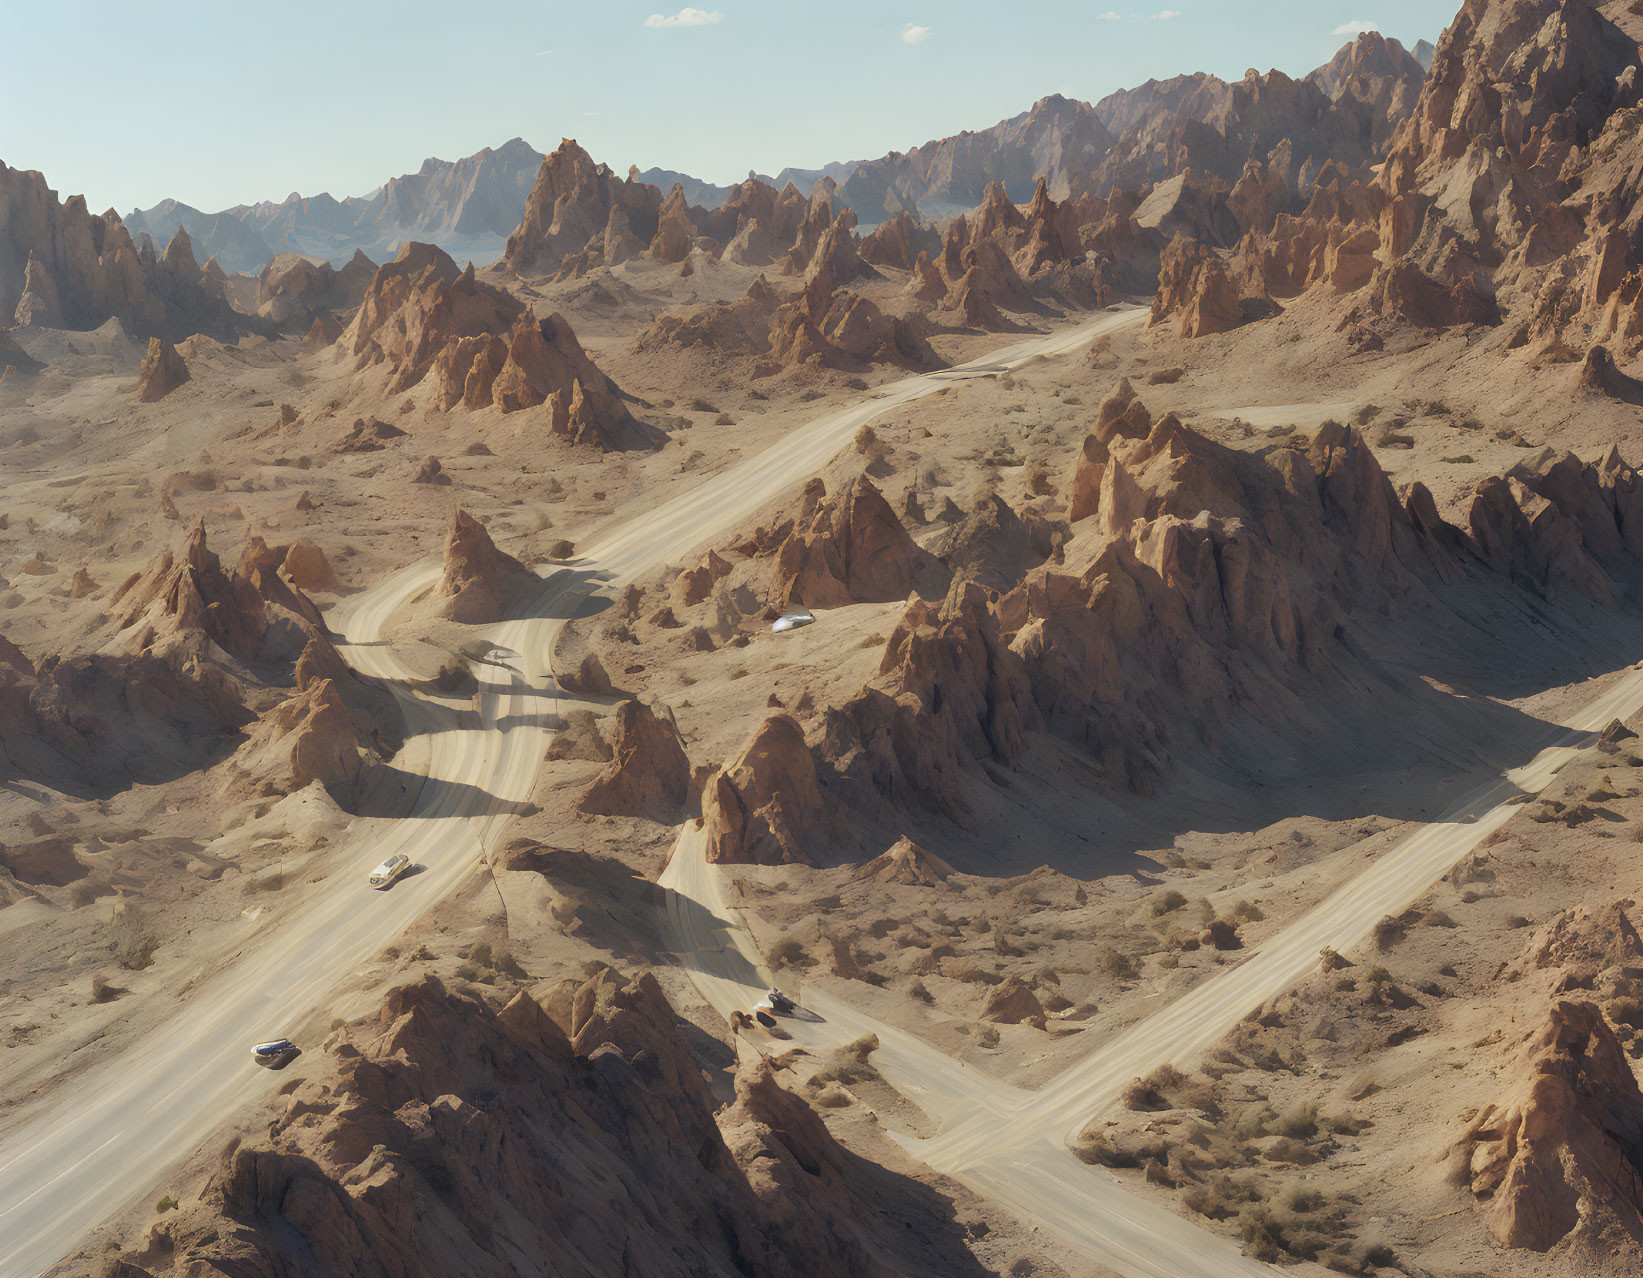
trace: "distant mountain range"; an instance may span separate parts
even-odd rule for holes
[[[214,256],[226,271],[256,273],[278,254],[300,254],[345,264],[358,249],[379,262],[393,256],[402,242],[413,240],[435,243],[454,256],[485,264],[499,257],[508,235],[517,227],[544,155],[517,137],[497,148],[487,148],[455,162],[428,158],[418,172],[393,178],[368,196],[337,199],[328,194],[306,197],[294,192],[282,201],[239,206],[210,214],[170,199],[123,219],[135,238],[147,232],[158,245],[166,244],[179,226],[188,231],[202,258]]]
[[[838,183],[837,200],[855,210],[865,231],[905,209],[941,219],[975,208],[993,181],[1003,182],[1012,200],[1025,201],[1041,175],[1054,195],[1148,185],[1192,167],[1235,182],[1247,160],[1262,160],[1280,137],[1291,140],[1295,185],[1304,191],[1326,155],[1354,165],[1373,161],[1415,101],[1434,51],[1424,40],[1411,51],[1372,32],[1347,45],[1330,62],[1299,81],[1275,71],[1233,82],[1199,72],[1118,91],[1093,105],[1054,94],[987,130],[963,132],[872,160],[840,162],[813,169],[790,167],[765,180],[780,189],[790,181],[805,194],[824,176]],[[345,264],[359,249],[378,262],[391,257],[408,239],[434,243],[455,257],[484,265],[501,256],[508,236],[518,227],[544,155],[517,138],[459,160],[427,159],[418,172],[394,178],[369,195],[339,200],[327,194],[242,205],[210,214],[170,199],[124,218],[133,236],[165,245],[180,226],[188,232],[202,260],[214,257],[226,271],[256,273],[278,254],[299,254]],[[732,190],[676,171],[653,168],[627,175],[666,191],[678,182],[689,204],[716,209]]]

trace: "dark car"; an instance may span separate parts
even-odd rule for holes
[[[300,1049],[288,1039],[282,1039],[253,1046],[252,1052],[254,1059],[259,1066],[274,1069],[282,1068],[301,1053]]]

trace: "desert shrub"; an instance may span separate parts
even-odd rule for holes
[[[167,1194],[160,1198],[155,1205],[155,1209],[156,1213],[162,1214],[167,1211],[178,1210],[179,1204],[173,1195]]]
[[[799,940],[794,937],[784,937],[773,946],[766,957],[774,967],[804,967],[812,965],[815,961],[808,954]]]
[[[1317,1134],[1319,1122],[1319,1106],[1312,1102],[1303,1102],[1285,1112],[1278,1120],[1276,1130],[1283,1135],[1291,1137],[1310,1137]]]
[[[696,397],[689,403],[689,410],[695,412],[710,413],[716,413],[720,411],[714,404],[702,397]]]
[[[1139,970],[1134,958],[1108,946],[1101,951],[1098,961],[1102,971],[1119,979],[1132,980],[1138,978]]]
[[[1000,1033],[996,1025],[986,1024],[981,1026],[977,1034],[977,1041],[983,1048],[992,1048],[997,1046],[1000,1040]]]
[[[1389,915],[1383,917],[1375,926],[1372,934],[1378,949],[1382,951],[1388,950],[1404,938],[1405,933],[1402,923],[1397,919]]]
[[[562,560],[570,558],[574,553],[575,548],[574,543],[568,539],[559,539],[548,548],[547,553],[549,559]]]
[[[1428,926],[1453,928],[1458,925],[1447,912],[1442,910],[1433,910],[1425,915],[1423,921]]]
[[[100,974],[92,976],[91,985],[91,1001],[95,1004],[105,1004],[116,998],[120,992],[117,988],[111,985],[107,978]]]
[[[1263,911],[1253,902],[1246,900],[1240,900],[1234,906],[1231,912],[1231,917],[1241,921],[1256,922],[1264,920],[1265,916]]]
[[[1180,909],[1187,904],[1187,898],[1179,891],[1170,889],[1152,904],[1152,913],[1154,917],[1160,917]]]
[[[143,970],[152,964],[154,953],[159,943],[136,908],[128,906],[115,914],[113,929],[113,954],[120,968],[133,971]]]
[[[802,403],[808,403],[823,398],[823,393],[813,388],[809,388],[801,392],[797,397],[798,401]]]
[[[729,413],[721,412],[715,417],[714,424],[717,425],[726,426],[734,424],[734,419]]]
[[[1245,1251],[1251,1258],[1268,1263],[1278,1260],[1287,1250],[1283,1229],[1264,1207],[1256,1207],[1241,1213],[1239,1224],[1239,1236]]]

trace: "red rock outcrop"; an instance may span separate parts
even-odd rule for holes
[[[920,254],[929,255],[940,253],[941,241],[934,229],[919,221],[904,210],[878,226],[861,241],[860,256],[868,264],[912,271]]]
[[[838,607],[851,602],[880,602],[905,599],[924,558],[892,509],[866,475],[861,475],[839,499],[821,499],[807,518],[801,519],[776,550],[774,569],[776,606]]]
[[[335,681],[320,677],[263,716],[236,757],[238,769],[252,778],[259,794],[291,794],[317,781],[344,804],[352,797],[363,769],[353,719]]]
[[[312,326],[319,323],[324,334],[327,318],[335,325],[334,312],[349,312],[360,305],[376,274],[377,267],[357,248],[352,259],[339,270],[327,262],[316,263],[306,257],[288,253],[277,256],[262,269],[257,280],[257,313],[283,333],[312,332]],[[335,340],[335,334],[322,344]]]
[[[41,173],[0,166],[0,302],[0,317],[22,324],[92,331],[113,318],[134,338],[160,337],[175,343],[197,332],[225,339],[261,327],[258,321],[234,313],[218,281],[200,268],[187,233],[179,229],[162,254],[140,248],[112,209],[96,217],[89,213],[83,195],[60,201]]]
[[[388,391],[394,395],[420,383],[447,347],[464,339],[487,338],[508,333],[525,312],[524,305],[508,293],[477,281],[471,268],[462,271],[443,250],[428,244],[406,243],[392,261],[377,268],[362,298],[358,311],[339,341],[360,370],[386,364],[391,374]]]
[[[165,1258],[175,1270],[266,1275],[316,1271],[366,1278],[504,1277],[521,1273],[751,1273],[786,1278],[823,1271],[849,1278],[979,1273],[956,1230],[925,1205],[926,1196],[894,1174],[861,1181],[858,1160],[842,1151],[804,1101],[778,1086],[767,1065],[752,1066],[737,1078],[737,1102],[719,1116],[681,1027],[651,975],[627,982],[607,972],[575,993],[568,1034],[528,993],[515,994],[499,1011],[430,977],[391,990],[377,1022],[343,1032],[317,1050],[265,1129],[231,1145],[204,1195],[167,1218]],[[120,1259],[128,1278],[149,1278],[134,1246]]]
[[[1490,1228],[1505,1247],[1545,1251],[1574,1232],[1595,1232],[1615,1221],[1634,1237],[1643,1224],[1643,1098],[1627,1058],[1600,1010],[1592,1002],[1558,1001],[1546,1025],[1524,1050],[1519,1073],[1527,1077],[1513,1098],[1485,1106],[1469,1124],[1456,1149],[1456,1178],[1489,1203]]]
[[[973,765],[981,761],[1014,762],[1024,750],[1023,731],[1039,722],[1024,670],[1005,645],[983,587],[960,580],[940,606],[915,597],[887,642],[877,679],[844,705],[826,711],[820,751],[845,782],[854,801],[873,808],[874,799],[920,804],[963,822],[969,820]]]
[[[190,373],[182,357],[171,343],[157,337],[151,337],[139,376],[136,396],[140,402],[149,403],[156,402],[176,388],[190,380]]]
[[[279,571],[297,590],[338,592],[342,589],[342,584],[324,552],[315,542],[305,538],[295,542],[286,550]]]
[[[954,867],[904,836],[885,852],[857,867],[852,876],[855,880],[912,886],[937,886],[946,881],[954,872]]]
[[[647,255],[655,261],[670,263],[682,262],[689,254],[697,237],[697,230],[690,217],[688,205],[682,187],[676,182],[659,209],[656,231],[648,246]],[[607,262],[610,255],[607,248]]]
[[[573,140],[567,139],[542,162],[520,226],[508,239],[504,260],[519,275],[559,271],[567,256],[596,249],[599,263],[615,265],[606,259],[607,244],[617,261],[634,255],[633,244],[648,245],[656,238],[662,198],[657,188],[636,180],[617,178],[607,166],[597,163]]]
[[[715,863],[813,864],[834,824],[833,815],[820,789],[816,767],[799,724],[787,714],[767,718],[734,759],[709,780],[702,796],[708,860]]]
[[[608,767],[594,780],[577,804],[582,812],[615,816],[643,816],[662,823],[677,818],[688,798],[691,770],[672,711],[664,706],[657,708],[634,699],[617,705],[609,738],[613,756]]]
[[[496,546],[483,524],[460,509],[455,510],[452,531],[446,546],[439,596],[443,599],[438,615],[469,625],[502,620],[516,607],[531,597],[542,585],[540,577]]]
[[[1162,258],[1158,286],[1148,325],[1153,328],[1173,316],[1177,317],[1177,332],[1185,339],[1227,332],[1244,323],[1240,293],[1225,264],[1213,251],[1196,241],[1179,236],[1169,246]]]

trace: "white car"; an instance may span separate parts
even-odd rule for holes
[[[780,633],[806,626],[814,623],[816,619],[812,613],[805,611],[785,614],[776,620],[772,626],[773,632]]]
[[[371,872],[369,879],[370,886],[383,891],[411,868],[410,858],[404,854],[394,854],[379,865]]]

